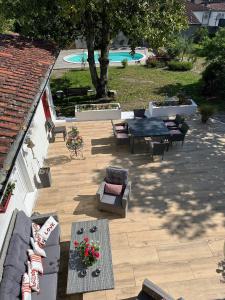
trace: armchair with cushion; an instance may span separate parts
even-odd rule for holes
[[[130,198],[131,190],[131,184],[128,180],[128,170],[116,167],[107,167],[106,170],[106,176],[104,180],[100,185],[96,195],[98,203],[98,209],[104,211],[110,212],[118,214],[123,217],[126,217],[128,206],[128,202]]]
[[[138,295],[136,299],[137,300],[174,300],[176,299],[172,297],[159,287],[147,279],[145,279],[143,283],[141,292]],[[184,300],[183,298],[180,298],[176,300]]]

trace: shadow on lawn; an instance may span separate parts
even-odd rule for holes
[[[203,101],[204,99],[201,93],[202,93],[202,83],[200,79],[198,82],[190,84],[180,84],[182,83],[168,84],[163,86],[155,89],[155,92],[161,95],[167,94],[170,97],[175,95],[182,91],[183,92],[184,92],[188,95],[195,100],[199,101]]]
[[[225,190],[224,173],[223,166],[225,162],[225,157],[224,138],[225,128],[216,128],[201,124],[199,119],[190,122],[190,128],[183,148],[179,145],[172,147],[165,155],[163,162],[159,162],[151,163],[149,155],[141,155],[137,153],[132,155],[124,149],[123,151],[115,150],[115,146],[111,149],[113,156],[110,165],[120,166],[129,169],[129,174],[132,185],[132,196],[129,206],[130,212],[138,210],[147,216],[152,214],[161,219],[161,227],[169,230],[172,235],[176,235],[181,238],[191,240],[200,237],[206,233],[210,236],[213,236],[218,226],[224,226],[225,224],[217,223],[223,220],[219,214],[225,217],[225,202],[224,204]],[[96,182],[100,183],[103,178],[102,170],[96,169]],[[91,144],[96,144],[93,139]]]

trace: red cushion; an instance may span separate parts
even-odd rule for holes
[[[117,196],[119,196],[122,192],[122,190],[123,186],[121,185],[119,185],[107,183],[105,185],[105,193],[111,194]]]
[[[180,130],[178,129],[173,129],[175,130],[170,130],[170,134],[173,135],[180,134],[178,135],[182,134]]]
[[[126,127],[121,125],[116,125],[115,128],[117,131],[126,130]]]
[[[172,121],[169,121],[165,122],[165,125],[169,127],[177,126],[176,125],[176,123]]]

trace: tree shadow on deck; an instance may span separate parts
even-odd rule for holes
[[[63,155],[60,155],[56,156],[45,159],[45,163],[51,167],[52,166],[58,166],[66,164],[71,162],[71,158],[69,156]]]
[[[60,245],[61,254],[60,259],[60,266],[58,276],[58,285],[57,296],[57,300],[83,300],[83,295],[81,294],[67,295],[66,293],[67,283],[68,269],[69,251],[70,245],[70,241],[65,241],[67,242],[61,242]]]
[[[121,218],[120,216],[113,213],[99,211],[97,207],[97,200],[95,195],[78,195],[72,199],[79,203],[73,212],[73,215],[78,215],[85,214],[85,215],[99,219],[107,219],[112,220]]]
[[[224,172],[223,167],[225,163],[225,144],[224,140],[225,127],[221,128],[216,125],[202,125],[198,119],[190,122],[190,130],[187,135],[184,146],[179,146],[173,147],[165,154],[164,161],[151,162],[148,155],[131,154],[123,151],[113,152],[114,157],[110,164],[123,167],[129,169],[129,174],[132,185],[132,198],[129,204],[129,210],[131,213],[138,210],[144,214],[152,214],[161,219],[161,227],[167,229],[172,235],[176,235],[181,238],[191,240],[202,236],[206,234],[213,237],[217,229],[224,232],[225,206],[224,200],[225,196],[225,189]],[[102,181],[102,171],[96,170],[96,183]]]

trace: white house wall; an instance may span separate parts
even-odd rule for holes
[[[24,210],[28,216],[30,216],[34,207],[37,196],[37,185],[39,181],[38,172],[40,167],[43,166],[43,162],[47,155],[48,147],[48,140],[46,131],[45,126],[45,116],[41,100],[38,106],[34,117],[30,127],[27,134],[35,145],[33,149],[33,154],[30,148],[27,148],[27,144],[22,145],[9,180],[15,182],[15,187],[14,194],[11,198],[7,209],[5,213],[0,213],[0,249],[1,249],[8,226],[14,209],[17,208],[20,210]]]
[[[204,11],[206,12],[200,11],[195,11],[194,14],[202,25],[204,25],[212,27],[218,26],[219,20],[220,19],[224,19],[225,17],[225,12],[215,11]],[[207,17],[202,17],[205,16]]]

